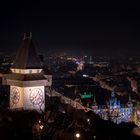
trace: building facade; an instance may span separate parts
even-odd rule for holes
[[[111,94],[111,97],[109,101],[108,100],[106,105],[100,105],[98,106],[95,99],[94,100],[94,105],[92,106],[92,110],[97,114],[103,119],[105,120],[109,120],[113,121],[113,122],[118,124],[122,122],[134,122],[134,112],[135,110],[131,100],[131,97],[129,97],[128,103],[124,106],[121,105],[120,102],[115,95],[115,94],[114,90]]]
[[[6,79],[6,84],[9,85],[10,85],[10,109],[16,110],[14,109],[23,110],[35,110],[41,112],[45,110],[45,88],[50,87],[52,82],[51,81],[52,79],[50,75],[44,74],[42,65],[38,55],[37,56],[36,50],[33,43],[31,34],[28,36],[26,35],[25,34],[20,47],[18,51],[12,66],[11,69],[11,74],[8,74],[5,79]]]

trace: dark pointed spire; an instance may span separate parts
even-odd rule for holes
[[[94,105],[97,105],[96,98],[94,94]]]
[[[128,101],[131,102],[132,101],[131,96],[131,94],[129,94],[129,98]]]
[[[41,62],[38,55],[37,55],[34,45],[32,41],[32,33],[29,34],[29,35],[25,33],[24,32],[24,37],[23,39],[20,47],[15,58],[12,68],[23,69],[35,69],[42,68]]]
[[[115,96],[116,92],[115,94],[115,88],[113,88],[111,93],[111,97],[115,97],[116,95]]]
[[[127,102],[128,107],[132,107],[133,105],[131,95],[130,93],[129,95],[128,104]]]

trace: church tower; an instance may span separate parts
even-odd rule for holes
[[[45,86],[48,86],[48,81],[46,78],[43,73],[43,68],[38,55],[37,55],[32,39],[31,32],[29,36],[28,37],[25,33],[20,47],[14,60],[13,65],[11,69],[12,73],[11,74],[7,76],[7,84],[10,85],[10,109],[27,110],[35,110],[40,112],[45,110]],[[49,86],[51,86],[50,84],[49,82]]]

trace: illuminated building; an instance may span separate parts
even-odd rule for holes
[[[103,105],[97,106],[96,100],[94,98],[94,102],[95,102],[92,106],[92,110],[102,118],[102,119],[107,120],[109,119],[115,123],[120,124],[118,123],[125,122],[133,122],[131,121],[135,122],[136,121],[132,119],[132,118],[134,111],[134,109],[131,99],[130,95],[129,98],[127,105],[125,107],[121,106],[119,99],[118,101],[115,95],[115,94],[114,90],[111,94],[111,98],[110,99],[107,103],[107,105]]]
[[[51,77],[43,74],[43,67],[37,54],[33,43],[31,34],[30,32],[30,36],[24,35],[24,40],[23,38],[22,43],[20,49],[19,49],[14,61],[12,68],[11,66],[11,71],[12,73],[6,76],[6,84],[9,85],[10,85],[10,109],[27,110],[36,110],[40,112],[45,110],[45,87],[47,86],[51,86]]]

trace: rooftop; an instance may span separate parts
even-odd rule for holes
[[[42,66],[38,55],[37,54],[37,53],[32,40],[31,33],[29,37],[25,35],[24,34],[24,39],[23,39],[20,47],[15,58],[12,68],[21,69],[37,69],[42,68]]]

